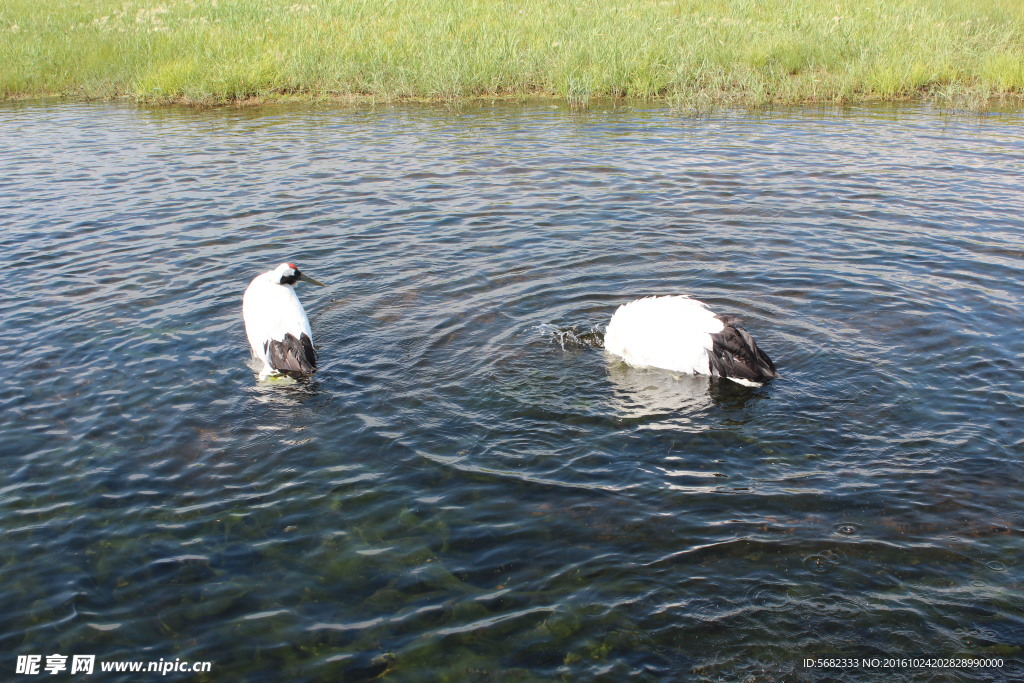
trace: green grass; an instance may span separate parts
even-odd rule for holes
[[[555,96],[579,105],[595,98],[663,98],[685,106],[724,104],[750,105],[947,98],[982,106],[994,99],[1024,102],[1024,3],[1020,0],[563,0],[95,0],[1,0],[0,5],[0,97],[128,98],[143,101],[184,101],[205,103],[288,98],[457,99]]]

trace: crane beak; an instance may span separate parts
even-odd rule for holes
[[[298,279],[305,282],[321,287],[325,286],[324,284],[304,274],[300,274]]]

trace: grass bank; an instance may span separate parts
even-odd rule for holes
[[[466,98],[556,96],[578,104],[597,97],[666,98],[683,105],[720,104],[755,105],[953,97],[980,107],[992,99],[1024,101],[1024,3],[1020,0],[391,0],[68,0],[59,3],[34,0],[4,0],[0,5],[0,98],[47,96],[212,103],[285,98],[461,99]]]

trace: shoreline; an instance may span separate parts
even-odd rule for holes
[[[762,111],[775,109],[814,108],[834,108],[887,105],[917,105],[979,113],[998,111],[1024,111],[1024,93],[994,93],[979,89],[946,93],[924,92],[889,98],[870,96],[839,99],[813,99],[752,101],[742,96],[685,98],[671,95],[642,98],[630,97],[593,96],[584,101],[575,101],[557,93],[503,94],[479,94],[454,97],[408,96],[390,97],[368,94],[328,93],[267,93],[245,97],[196,99],[187,97],[160,98],[125,95],[106,96],[60,93],[23,93],[0,95],[0,105],[27,102],[43,104],[78,104],[107,103],[143,107],[180,107],[194,109],[240,109],[279,105],[380,106],[420,105],[458,108],[494,104],[553,105],[581,111],[594,107],[641,106],[662,106],[685,112],[699,113],[726,110]]]

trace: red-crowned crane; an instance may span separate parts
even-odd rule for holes
[[[243,295],[243,317],[253,357],[262,362],[263,366],[258,379],[263,380],[269,376],[283,373],[294,374],[310,374],[315,371],[317,359],[308,318],[294,290],[295,283],[301,281],[320,286],[325,285],[303,274],[293,263],[282,263],[273,270],[262,274],[253,279]]]
[[[619,306],[606,329],[604,342],[606,350],[633,366],[661,368],[681,373],[692,373],[722,377],[747,386],[760,386],[777,376],[774,363],[757,345],[752,337],[730,317],[715,314],[703,303],[685,296],[662,296],[644,298]]]

